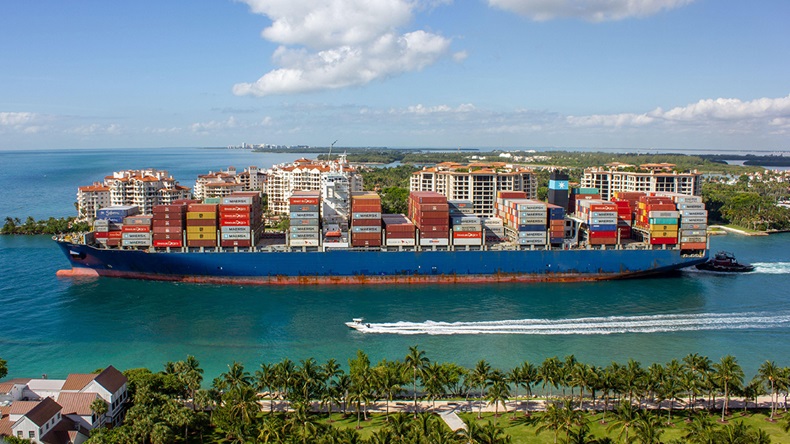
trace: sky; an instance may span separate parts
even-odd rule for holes
[[[705,149],[790,151],[790,0],[381,0],[7,0],[0,3],[0,150],[83,148],[225,146],[244,143],[319,146],[358,147],[529,148],[533,147],[626,148],[683,151]]]

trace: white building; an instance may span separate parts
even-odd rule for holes
[[[191,194],[189,188],[182,186],[165,170],[148,169],[119,171],[105,177],[103,182],[84,187],[79,187],[77,194],[78,217],[90,219],[95,217],[96,210],[108,206],[132,205],[139,206],[141,214],[151,214],[154,205],[169,204],[178,199],[188,199]]]
[[[347,162],[343,155],[337,161],[318,161],[301,158],[290,164],[276,165],[267,171],[267,178],[266,193],[268,197],[269,210],[275,214],[283,214],[288,213],[289,209],[288,199],[295,190],[310,191],[321,190],[330,177],[332,181],[337,181],[338,176],[345,176],[348,182],[347,186],[349,192],[362,191],[363,180],[361,175],[352,167]]]
[[[632,172],[624,171],[613,168],[606,169],[602,168],[589,168],[585,170],[581,180],[581,188],[598,188],[602,199],[607,200],[611,199],[614,192],[622,191],[633,192],[670,192],[688,195],[701,195],[702,174],[695,171],[686,173],[667,172],[665,164],[661,169],[662,164],[656,164],[660,167],[653,168],[648,172]]]
[[[470,200],[474,203],[475,215],[490,217],[495,215],[495,204],[498,191],[521,191],[526,192],[528,198],[537,198],[537,181],[536,176],[532,170],[522,166],[509,164],[501,162],[483,163],[473,163],[466,165],[450,162],[444,162],[414,173],[410,180],[410,191],[433,191],[444,195],[450,200]]]
[[[256,166],[251,166],[238,174],[236,168],[231,166],[225,171],[213,172],[203,175],[199,175],[196,181],[194,192],[195,199],[202,200],[206,198],[221,198],[238,191],[265,191],[266,181],[266,172],[261,170]]]
[[[87,440],[90,430],[101,425],[108,424],[116,426],[122,422],[125,412],[125,404],[128,399],[127,388],[127,378],[119,371],[111,366],[97,374],[70,374],[65,380],[49,379],[19,379],[0,383],[0,440],[7,435],[30,440],[36,443],[67,443],[79,444]],[[108,409],[106,414],[99,417],[93,413],[92,403],[99,398],[107,403]]]

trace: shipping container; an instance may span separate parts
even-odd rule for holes
[[[182,240],[183,238],[183,233],[181,232],[179,233],[153,233],[152,236],[153,241],[162,240]]]
[[[408,238],[392,238],[388,236],[385,243],[386,246],[416,246],[416,241],[414,237]]]
[[[151,240],[151,233],[141,233],[127,232],[123,232],[122,235],[122,239],[133,240]]]
[[[296,226],[292,225],[289,229],[293,232],[298,232],[302,233],[313,232],[318,233],[320,230],[318,226]]]
[[[217,240],[217,232],[187,232],[186,235],[187,240]]]
[[[702,250],[707,249],[707,244],[704,242],[700,243],[681,243],[679,247],[683,250]]]
[[[201,239],[187,239],[187,247],[216,247],[217,243],[216,239],[211,240]]]
[[[319,225],[319,221],[320,220],[311,218],[309,219],[291,219],[290,221],[290,225],[293,226],[317,226]]]
[[[121,244],[123,246],[140,247],[144,247],[151,246],[153,242],[149,239],[145,240],[129,239],[122,239]]]
[[[445,237],[446,238],[427,238],[421,237],[419,242],[420,246],[449,246],[449,239]]]
[[[221,226],[219,230],[223,233],[250,233],[252,229],[248,226]]]
[[[230,196],[223,197],[219,200],[221,205],[252,205],[255,203],[259,202],[260,198],[261,197],[249,196],[232,195]]]
[[[220,239],[223,240],[250,240],[251,238],[251,233],[221,233],[221,235]]]
[[[225,248],[236,247],[242,247],[246,248],[252,246],[252,240],[248,239],[244,240],[245,239],[221,239],[220,242],[220,246]]]
[[[320,242],[318,239],[300,239],[298,240],[291,240],[289,244],[289,245],[293,247],[312,246],[319,246]]]
[[[168,248],[166,247],[175,248],[179,248],[183,246],[182,240],[156,240],[156,239],[152,241],[152,246],[160,248]]]
[[[123,232],[150,232],[151,230],[151,226],[147,225],[128,225],[124,224],[121,228],[122,233]]]

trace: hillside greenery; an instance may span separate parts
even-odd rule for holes
[[[33,217],[29,217],[23,222],[18,218],[6,217],[4,225],[0,229],[0,234],[7,235],[14,234],[27,235],[31,235],[71,233],[89,231],[92,226],[86,222],[77,222],[75,217],[61,218],[57,218],[51,217],[46,220],[40,220],[36,221]]]

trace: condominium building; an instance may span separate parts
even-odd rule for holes
[[[320,161],[301,158],[289,164],[282,164],[274,166],[266,171],[267,181],[265,189],[268,198],[269,210],[276,214],[284,214],[289,212],[288,200],[293,191],[300,190],[307,191],[322,190],[328,181],[337,182],[339,175],[348,178],[348,192],[362,191],[363,181],[361,174],[346,161],[345,156],[341,156],[339,160],[327,161]]]
[[[524,191],[529,198],[537,198],[537,179],[533,171],[525,167],[501,162],[483,163],[473,163],[466,165],[450,162],[444,162],[414,173],[410,180],[410,191],[433,191],[444,195],[450,200],[471,200],[474,204],[475,215],[491,217],[495,215],[495,204],[498,191]]]
[[[119,171],[105,177],[103,182],[78,188],[77,197],[78,217],[90,219],[94,217],[98,209],[108,206],[133,205],[139,207],[141,213],[150,214],[154,205],[168,204],[175,200],[189,198],[191,194],[189,188],[180,185],[166,170],[144,169]]]
[[[238,191],[259,191],[264,192],[267,178],[265,171],[261,170],[256,166],[251,166],[241,172],[237,172],[236,168],[231,166],[226,171],[210,172],[207,174],[198,176],[194,189],[194,198],[200,200],[207,198],[221,198]]]
[[[623,171],[612,168],[608,169],[597,167],[586,169],[581,179],[581,187],[594,188],[599,189],[601,198],[607,200],[611,199],[614,192],[620,191],[643,192],[671,192],[689,195],[701,195],[702,175],[696,171],[683,173],[665,171],[666,167],[660,165],[652,167],[649,172],[631,172]]]

